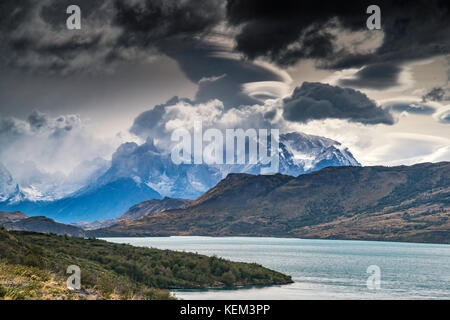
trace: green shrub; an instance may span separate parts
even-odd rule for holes
[[[6,297],[5,296],[7,292],[7,290],[4,286],[0,285],[0,298]]]
[[[222,282],[227,286],[231,286],[235,283],[236,279],[236,278],[232,272],[230,270],[222,275]]]

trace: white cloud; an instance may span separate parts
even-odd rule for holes
[[[290,91],[290,87],[288,83],[277,81],[262,81],[258,82],[253,82],[247,83],[242,85],[242,91],[247,94],[251,97],[259,100],[262,102],[268,99],[273,99],[286,97]]]
[[[268,120],[265,114],[270,111],[277,111],[280,107],[279,101],[271,100],[265,105],[245,106],[238,109],[235,108],[226,110],[220,100],[212,100],[206,103],[195,104],[191,101],[175,99],[163,105],[159,105],[152,109],[143,113],[137,117],[130,131],[135,134],[142,140],[149,138],[154,140],[156,146],[164,150],[170,150],[172,146],[172,142],[170,141],[171,133],[178,128],[182,128],[192,131],[195,121],[201,120],[203,129],[213,128],[221,130],[240,128],[244,129],[253,128],[257,129],[261,128],[282,127],[282,120],[278,117],[272,117]]]
[[[442,108],[438,110],[438,111],[434,116],[435,119],[439,122],[447,124],[450,124],[450,105],[448,106],[442,107]]]
[[[54,117],[35,111],[26,120],[15,118],[0,118],[0,161],[6,166],[20,186],[35,194],[43,193],[47,194],[50,189],[58,189],[59,193],[73,192],[84,183],[88,176],[105,164],[103,160],[97,160],[93,163],[86,161],[98,158],[107,158],[111,155],[115,148],[113,141],[104,141],[94,138],[93,133],[88,130],[86,123],[77,115],[63,115]],[[78,173],[70,175],[75,168]]]
[[[409,165],[420,162],[433,161],[433,160],[443,156],[442,151],[450,145],[450,140],[441,137],[411,133],[406,133],[399,132],[395,133],[388,133],[383,135],[383,139],[387,142],[383,143],[380,141],[369,150],[367,156],[367,162],[375,164],[382,162],[392,165]]]

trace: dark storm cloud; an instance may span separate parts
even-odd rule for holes
[[[439,87],[435,87],[437,88],[434,88],[422,97],[423,102],[428,101],[436,101],[438,102],[446,100],[450,100],[450,90]]]
[[[412,3],[399,0],[387,1],[377,1],[382,13],[382,28],[385,34],[385,40],[380,48],[375,53],[364,55],[353,55],[346,52],[336,52],[326,49],[334,49],[333,42],[334,37],[329,28],[338,27],[335,17],[343,28],[352,31],[367,31],[366,22],[367,17],[366,10],[374,1],[352,0],[343,2],[329,1],[293,1],[289,0],[276,2],[268,0],[228,0],[227,13],[230,23],[243,27],[237,37],[237,48],[251,58],[263,56],[268,57],[281,65],[289,65],[303,58],[315,58],[327,60],[330,67],[344,62],[348,65],[362,65],[366,63],[376,61],[380,62],[382,57],[391,60],[410,58],[422,58],[427,56],[449,52],[449,44],[448,33],[450,28],[448,24],[450,4],[446,1],[438,0],[425,0]],[[339,59],[333,62],[336,53]]]
[[[347,86],[361,88],[382,89],[386,89],[398,85],[399,72],[401,72],[402,68],[394,64],[376,64],[365,67],[356,73],[352,79],[341,79],[338,84],[342,86]]]
[[[10,141],[15,137],[21,136],[27,132],[28,128],[26,124],[27,123],[22,122],[15,118],[9,117],[6,118],[0,117],[0,141],[4,142],[9,141]]]
[[[243,27],[236,38],[237,44],[237,49],[252,59],[259,57],[267,57],[281,65],[290,65],[303,58],[325,58],[332,54],[332,45],[333,35],[323,29],[333,16],[333,12],[338,12],[343,16],[346,6],[341,3],[336,3],[328,5],[317,1],[281,1],[251,0],[247,1],[229,0],[227,6],[227,16],[231,24]],[[350,10],[349,15],[355,18],[360,4],[354,7],[349,6]],[[297,43],[298,46],[288,47]]]
[[[81,128],[81,119],[76,115],[66,115],[55,118],[52,117],[47,114],[37,111],[32,111],[25,120],[14,117],[0,117],[0,141],[3,146],[12,144],[18,139],[36,136],[43,135],[53,138],[61,138],[69,134],[72,130]]]
[[[163,44],[176,46],[176,41],[189,40],[208,32],[223,19],[223,2],[219,0],[185,1],[168,0],[112,1],[102,0],[98,1],[78,0],[80,1],[58,0],[29,1],[3,0],[0,6],[0,48],[3,64],[13,68],[21,68],[27,70],[60,73],[76,71],[90,72],[94,69],[102,70],[106,66],[126,60],[135,60],[151,56]],[[81,30],[70,30],[66,29],[67,7],[74,4],[81,7]]]
[[[19,0],[15,1],[11,0],[0,1],[0,61],[5,65],[8,61],[8,56],[7,51],[10,39],[10,34],[28,20],[30,20],[32,11],[34,7],[33,3],[29,0]]]
[[[43,21],[50,24],[55,29],[60,29],[61,27],[66,25],[67,14],[65,14],[67,9],[70,5],[78,5],[82,11],[82,20],[100,19],[104,21],[108,21],[108,15],[112,12],[108,11],[112,8],[108,4],[108,0],[94,0],[96,1],[88,0],[55,0],[44,2],[44,4],[39,12],[39,14]]]
[[[21,23],[25,21],[30,18],[30,14],[34,6],[32,0],[5,0],[0,2],[0,26],[3,31],[6,27],[10,31],[15,28],[19,27]]]
[[[364,94],[356,90],[331,86],[326,84],[305,82],[301,87],[297,87],[289,98],[284,99],[284,105],[283,116],[286,120],[295,122],[306,123],[312,120],[337,119],[341,119],[364,124],[385,124],[390,125],[394,124],[394,120],[391,114],[387,111],[378,106]]]
[[[86,0],[70,1],[43,0],[38,2],[29,0],[3,0],[0,5],[0,18],[2,46],[10,50],[9,62],[27,66],[30,62],[45,64],[48,68],[63,69],[65,63],[83,53],[101,52],[101,58],[107,62],[124,59],[127,55],[123,50],[132,49],[177,48],[177,41],[190,41],[210,33],[223,21],[237,27],[236,49],[250,58],[265,57],[281,65],[290,65],[305,57],[319,60],[322,67],[331,68],[357,67],[382,62],[399,63],[406,60],[422,58],[449,52],[449,2],[441,0],[420,0],[413,4],[398,0],[376,2],[382,8],[383,44],[374,52],[355,52],[346,47],[336,47],[336,41],[340,41],[333,30],[354,32],[366,30],[366,8],[372,1],[351,0],[344,3],[334,1],[252,0],[156,0],[90,1]],[[70,31],[65,29],[66,14],[65,10],[69,4],[78,4],[82,9],[82,31]]]
[[[101,69],[107,56],[114,46],[114,40],[109,16],[111,16],[111,7],[107,0],[93,1],[81,0],[76,2],[64,0],[23,1],[3,0],[1,6],[1,14],[8,18],[1,17],[0,42],[0,52],[3,57],[3,66],[13,70],[20,69],[33,72],[56,73],[62,73],[90,69],[96,66]],[[82,30],[68,30],[66,26],[66,20],[68,16],[65,9],[72,4],[82,5]]]
[[[48,124],[48,117],[44,114],[37,111],[35,111],[33,112],[28,117],[28,121],[32,129],[34,129],[38,130],[44,127]]]
[[[191,81],[198,84],[199,88],[195,98],[195,103],[202,103],[212,99],[220,99],[226,108],[238,107],[242,105],[250,105],[259,103],[259,101],[242,92],[242,84],[257,81],[281,81],[280,77],[273,72],[249,62],[230,57],[231,51],[222,44],[204,40],[205,35],[218,35],[212,31],[224,18],[224,1],[220,0],[158,1],[148,1],[135,2],[116,1],[117,13],[115,24],[124,30],[118,45],[125,47],[136,47],[141,48],[156,47],[159,51],[176,60],[181,69]]]
[[[241,86],[246,83],[258,81],[284,81],[279,75],[267,69],[244,60],[236,59],[226,55],[230,53],[225,49],[213,44],[194,42],[185,43],[184,41],[182,50],[163,47],[164,52],[177,61],[181,69],[190,80],[199,84],[199,88],[195,98],[195,103],[203,103],[212,99],[217,99],[221,100],[226,108],[238,107],[242,105],[249,105],[258,104],[259,101],[242,92]]]
[[[182,70],[190,80],[199,86],[195,101],[199,103],[216,98],[222,100],[227,108],[259,103],[259,101],[242,92],[242,84],[254,81],[280,81],[280,77],[272,71],[249,62],[226,56],[233,49],[204,39],[210,35],[217,35],[212,30],[223,21],[225,1],[219,0],[194,0],[180,1],[176,0],[104,1],[63,1],[47,0],[33,5],[31,1],[16,2],[7,0],[2,4],[8,12],[16,12],[21,21],[13,31],[8,24],[0,32],[0,37],[3,41],[0,49],[6,58],[5,64],[12,69],[20,69],[47,74],[102,73],[115,68],[116,64],[128,61],[134,62],[147,59],[153,55],[162,53],[176,60]],[[81,7],[82,19],[82,30],[66,30],[66,7],[71,4],[76,4]],[[199,81],[206,78],[215,78],[214,81]]]
[[[277,113],[276,110],[272,110],[267,112],[264,114],[264,119],[269,120],[273,120],[275,117]]]
[[[334,69],[369,66],[360,72],[357,79],[347,83],[358,87],[381,88],[396,85],[401,64],[408,61],[450,53],[450,2],[441,0],[424,0],[409,2],[399,0],[375,2],[381,7],[383,40],[381,45],[372,52],[352,50],[351,46],[346,47],[345,40],[336,39],[336,34],[343,31],[353,32],[360,31],[367,31],[366,22],[367,17],[366,10],[374,1],[355,0],[345,1],[321,1],[309,0],[305,1],[237,0],[229,0],[227,6],[227,16],[231,24],[240,27],[240,31],[236,37],[237,49],[251,59],[261,57],[266,58],[283,66],[291,65],[302,59],[309,58],[316,59],[320,67]],[[389,64],[389,76],[383,77],[382,72],[386,67],[385,63]],[[386,86],[381,85],[381,81],[386,81]],[[337,29],[338,33],[332,32]]]
[[[160,123],[162,118],[166,111],[167,107],[175,105],[182,102],[189,104],[195,104],[189,99],[183,98],[181,99],[175,96],[163,104],[157,105],[152,109],[144,112],[139,115],[134,121],[132,126],[129,131],[137,136],[144,137],[153,136],[157,135],[155,131],[164,130]]]
[[[217,36],[218,27],[229,26],[233,28],[222,28],[223,35],[236,42],[235,50],[251,60],[262,57],[284,66],[289,66],[302,59],[315,59],[319,67],[331,69],[362,68],[353,79],[341,80],[340,85],[361,88],[385,89],[397,85],[399,72],[405,62],[450,52],[449,2],[441,0],[421,0],[413,4],[401,0],[377,1],[382,10],[382,31],[370,31],[376,35],[384,35],[378,47],[369,47],[372,40],[364,36],[353,43],[346,36],[360,32],[368,32],[366,26],[366,8],[372,1],[351,0],[346,2],[281,0],[276,2],[267,0],[151,0],[95,1],[43,0],[38,2],[30,0],[2,0],[0,6],[0,65],[2,69],[62,74],[106,72],[125,61],[141,62],[156,54],[164,54],[176,60],[188,78],[199,85],[196,101],[202,102],[215,97],[223,100],[226,108],[258,103],[256,99],[242,92],[242,85],[254,81],[279,81],[278,75],[249,61],[244,61],[218,54],[223,50],[220,43],[208,44],[207,37]],[[78,4],[82,10],[82,30],[67,30],[65,24],[67,18],[66,9],[69,4]],[[217,77],[223,74],[227,76],[213,81],[198,82],[203,78]],[[232,53],[232,48],[226,48],[227,54]]]
[[[160,41],[167,41],[174,37],[178,38],[191,39],[195,36],[207,32],[223,19],[223,1],[219,0],[187,0],[183,1],[173,0],[145,0],[143,1],[115,1],[115,6],[117,11],[114,22],[124,30],[121,40],[125,46],[158,46]]]

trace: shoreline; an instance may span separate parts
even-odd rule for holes
[[[294,240],[317,241],[335,241],[358,242],[364,242],[387,243],[405,244],[424,245],[435,245],[450,246],[450,242],[448,243],[421,242],[402,241],[388,240],[364,239],[345,239],[337,238],[339,239],[321,238],[300,238],[294,237],[272,236],[245,236],[243,235],[223,236],[195,235],[171,235],[167,236],[119,236],[97,237],[93,238],[103,240],[109,239],[132,238],[138,239],[171,238],[186,238],[190,237],[195,238],[202,238],[225,239],[236,239],[240,238],[257,239],[273,239]]]

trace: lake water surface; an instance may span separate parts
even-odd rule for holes
[[[361,241],[315,240],[268,238],[236,237],[215,238],[211,237],[158,237],[154,238],[104,238],[108,241],[155,248],[194,252],[210,256],[214,255],[235,261],[246,262],[255,262],[274,270],[291,275],[295,283],[289,285],[258,288],[246,288],[230,290],[221,289],[207,290],[178,290],[173,293],[179,298],[204,300],[211,299],[237,300],[242,299],[277,299],[281,300],[298,299],[450,299],[450,245],[421,244]],[[369,266],[379,266],[381,273],[380,290],[369,290],[366,283],[370,274],[366,273]]]

